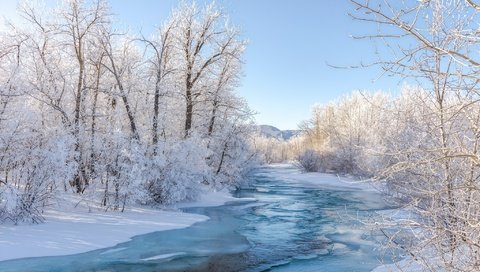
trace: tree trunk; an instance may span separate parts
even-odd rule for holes
[[[129,120],[130,126],[131,131],[133,139],[138,140],[136,141],[140,140],[140,138],[137,130],[134,116],[132,112],[122,83],[113,59],[113,57],[110,53],[108,56],[110,60],[112,66],[112,70],[111,70],[114,75],[118,87],[120,91],[121,97],[124,104],[127,115]]]
[[[225,142],[224,149],[222,151],[221,157],[216,173],[217,176],[219,174],[222,168],[224,161],[224,160],[228,146],[228,142]]]
[[[124,103],[125,108],[126,110],[130,125],[132,135],[133,139],[137,140],[138,142],[139,138],[140,140],[138,132],[136,128],[135,120],[129,104],[128,99],[122,88],[121,93],[122,100]]]
[[[96,110],[98,99],[100,81],[101,73],[101,68],[100,64],[95,68],[97,68],[97,72],[96,83],[94,91],[94,96],[92,108],[91,132],[90,145],[91,149],[90,158],[89,168],[90,178],[94,178],[93,177],[95,173],[95,161],[96,157],[95,150],[95,143],[96,115]]]
[[[158,75],[155,88],[154,103],[154,112],[152,128],[152,139],[153,151],[154,155],[156,155],[158,139],[158,131],[159,111],[160,90],[160,78]]]
[[[192,126],[193,110],[193,102],[192,93],[190,89],[187,89],[186,92],[186,110],[185,129],[185,138],[187,138],[188,137]]]
[[[212,136],[214,128],[215,121],[217,108],[218,106],[218,101],[215,97],[214,103],[213,101],[213,106],[212,113],[209,125],[208,132],[208,136]]]
[[[75,160],[78,166],[77,173],[76,173],[72,184],[76,189],[76,193],[81,193],[84,188],[83,182],[85,181],[85,177],[83,175],[82,151],[80,147],[80,116],[82,97],[83,88],[84,72],[84,62],[82,54],[82,41],[78,40],[78,45],[75,45],[75,49],[77,57],[79,68],[79,72],[76,93],[75,100],[74,123],[75,150]]]

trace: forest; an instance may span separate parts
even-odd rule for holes
[[[80,194],[84,199],[107,210],[122,210],[128,204],[165,205],[196,198],[206,188],[235,187],[255,163],[248,141],[252,113],[244,101],[234,92],[242,72],[242,55],[247,44],[240,36],[238,30],[214,4],[200,7],[194,3],[183,3],[159,26],[153,35],[146,37],[117,28],[118,24],[109,9],[107,1],[75,1],[64,1],[59,7],[49,8],[26,2],[19,8],[25,24],[12,25],[0,36],[0,151],[0,221],[15,222],[41,222],[43,210],[53,198],[63,194]]]

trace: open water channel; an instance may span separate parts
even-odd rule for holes
[[[0,271],[154,271],[290,271],[294,272],[309,271],[315,272],[328,271],[369,271],[383,263],[391,262],[381,249],[382,237],[362,222],[371,219],[378,212],[389,208],[375,191],[339,186],[321,186],[321,179],[318,184],[293,182],[288,179],[290,173],[297,173],[299,171],[288,165],[279,167],[270,167],[259,170],[251,184],[235,193],[238,198],[255,198],[257,201],[237,201],[219,207],[189,208],[185,212],[204,214],[211,219],[198,223],[188,228],[158,232],[133,237],[131,241],[119,244],[114,247],[74,255],[53,257],[30,258],[0,262]],[[326,179],[337,179],[333,176],[321,175]]]

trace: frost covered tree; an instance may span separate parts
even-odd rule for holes
[[[300,154],[310,147],[306,143],[308,138],[301,134],[291,138],[287,141],[275,138],[269,138],[257,133],[251,138],[251,144],[254,148],[258,158],[264,163],[270,163],[289,162],[297,160]]]
[[[435,0],[427,1],[352,1],[357,11],[353,16],[358,20],[377,23],[380,32],[368,35],[364,38],[376,38],[385,45],[385,57],[377,62],[386,72],[413,79],[420,87],[407,94],[397,104],[398,133],[388,143],[389,166],[379,173],[378,178],[386,180],[403,204],[415,211],[416,217],[404,222],[401,232],[387,231],[391,244],[405,249],[413,259],[430,270],[445,269],[453,271],[477,271],[480,262],[478,228],[480,220],[479,214],[478,145],[478,73],[479,63],[473,52],[478,51],[478,13],[473,2],[456,0],[446,1]]]
[[[237,185],[255,161],[249,145],[251,113],[246,104],[235,92],[241,78],[242,56],[246,43],[239,38],[239,32],[228,23],[228,18],[213,4],[203,7],[185,3],[180,5],[152,36],[138,35],[113,28],[115,17],[111,15],[107,0],[65,0],[53,9],[26,2],[19,11],[28,25],[11,25],[8,31],[0,33],[0,151],[0,221],[41,221],[41,211],[56,196],[78,194],[90,206],[122,211],[131,204],[165,205],[198,197],[201,193],[214,187],[232,187]]]
[[[142,38],[141,41],[145,43],[148,49],[153,51],[147,61],[149,62],[151,76],[154,80],[153,104],[152,133],[152,138],[153,152],[156,153],[158,141],[159,141],[159,134],[166,138],[164,123],[162,129],[160,126],[160,99],[165,97],[170,91],[166,90],[167,86],[166,82],[169,78],[176,71],[174,67],[173,49],[173,28],[176,26],[171,22],[167,22],[166,24],[158,28],[158,32],[152,39]],[[159,133],[160,128],[162,131],[163,132]]]
[[[375,159],[372,153],[372,148],[384,145],[382,141],[389,132],[389,116],[386,111],[391,100],[388,96],[382,93],[367,93],[355,92],[326,105],[318,105],[314,107],[311,119],[303,123],[302,128],[304,132],[304,144],[305,153],[298,158],[312,157],[312,152],[316,152],[318,157],[318,169],[324,171],[332,171],[345,174],[352,174],[358,176],[371,176],[381,164],[381,160]]]
[[[213,84],[218,89],[222,89],[227,82],[239,75],[231,75],[229,70],[236,69],[234,62],[240,59],[245,47],[245,42],[239,39],[239,34],[237,30],[229,25],[227,17],[213,4],[208,5],[200,9],[195,3],[191,4],[184,3],[173,13],[170,24],[174,24],[173,37],[178,57],[176,61],[179,68],[181,87],[181,94],[184,98],[185,108],[185,124],[184,129],[185,137],[190,136],[192,128],[196,128],[194,116],[201,113],[197,108],[202,104],[208,92],[218,93],[219,90],[208,90],[208,85]],[[214,80],[219,77],[216,83],[211,81],[213,76]]]

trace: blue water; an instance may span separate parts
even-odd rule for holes
[[[322,188],[298,184],[270,177],[271,171],[284,172],[295,171],[289,167],[260,170],[252,184],[235,193],[239,197],[257,198],[257,201],[234,202],[220,207],[200,208],[188,208],[187,212],[198,213],[210,216],[210,220],[195,224],[189,228],[152,233],[133,237],[131,241],[119,244],[114,247],[68,256],[31,258],[0,262],[0,271],[214,271],[350,271],[369,271],[381,263],[389,263],[389,258],[379,249],[382,237],[361,223],[375,215],[375,211],[380,211],[388,208],[380,199],[380,195],[374,192],[363,192],[356,189]]]

